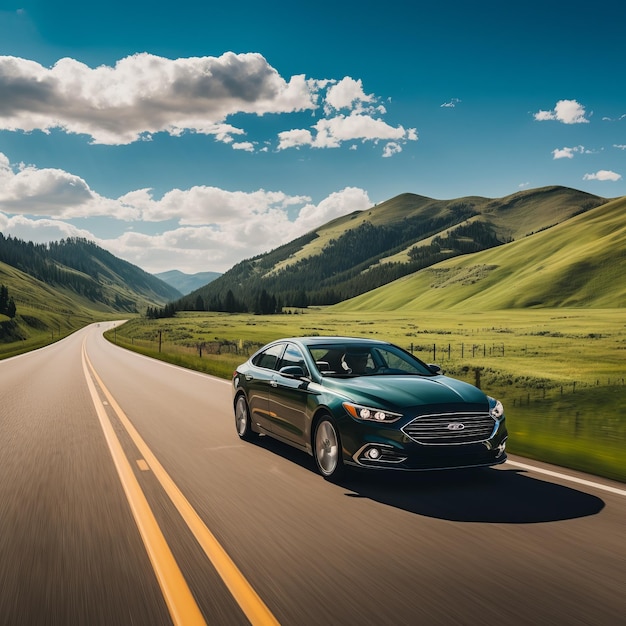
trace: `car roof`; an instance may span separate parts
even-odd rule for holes
[[[277,340],[276,342],[285,341],[289,341],[298,342],[304,345],[311,346],[323,344],[356,344],[389,345],[389,342],[377,339],[353,337],[341,336],[305,336],[301,337],[294,337]]]

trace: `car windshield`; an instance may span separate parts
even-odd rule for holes
[[[375,345],[351,343],[347,344],[337,343],[330,343],[310,346],[308,348],[319,372],[324,376],[343,376],[347,377],[379,375],[408,375],[433,376],[434,372],[424,363],[398,347],[388,344]]]

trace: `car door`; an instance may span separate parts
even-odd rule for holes
[[[285,348],[285,343],[278,343],[270,346],[265,350],[254,357],[252,361],[252,366],[245,374],[247,397],[252,421],[266,431],[271,431],[272,424],[269,405],[270,386],[274,381],[278,366]]]
[[[299,446],[304,446],[306,435],[307,405],[310,394],[309,387],[310,381],[283,375],[278,371],[274,373],[269,395],[269,410],[273,434]],[[278,369],[295,366],[300,367],[306,376],[310,376],[304,357],[299,347],[292,343],[288,343],[280,361]]]

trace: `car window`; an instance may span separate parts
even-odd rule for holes
[[[285,348],[285,344],[279,343],[271,346],[267,349],[255,356],[252,361],[255,366],[268,369],[276,370],[280,358]]]
[[[308,376],[309,372],[305,362],[303,354],[297,346],[293,344],[288,344],[280,362],[279,369],[290,366],[298,366],[302,368],[306,376]]]
[[[383,346],[375,346],[354,343],[346,344],[337,343],[330,345],[318,345],[309,347],[309,351],[319,370],[323,375],[347,375],[351,376],[407,374],[411,375],[432,376],[433,372],[422,362],[410,354],[393,345]]]

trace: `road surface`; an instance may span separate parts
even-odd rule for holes
[[[499,467],[473,473],[354,475],[341,484],[330,484],[316,474],[312,458],[263,437],[257,445],[240,442],[235,432],[230,383],[139,356],[109,343],[101,335],[107,324],[93,325],[51,346],[0,363],[0,625],[50,625],[280,624],[284,626],[343,625],[566,625],[623,626],[626,614],[626,485],[516,458]]]

